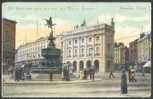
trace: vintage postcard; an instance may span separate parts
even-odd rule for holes
[[[121,2],[74,2],[32,2],[6,2],[2,4],[2,60],[2,93],[3,97],[150,97],[151,95],[151,3],[147,2]]]

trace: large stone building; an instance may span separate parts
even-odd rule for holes
[[[15,62],[16,68],[21,66],[25,64],[32,63],[32,71],[39,72],[37,71],[48,71],[49,69],[48,70],[46,69],[48,68],[44,69],[46,67],[40,67],[42,66],[46,66],[44,65],[48,64],[46,60],[42,55],[41,50],[45,48],[47,48],[49,41],[48,42],[48,37],[42,37],[36,40],[37,41],[27,43],[19,46],[16,51],[15,60]],[[62,35],[60,35],[56,36],[56,38],[55,43],[57,48],[61,49],[62,47]]]
[[[116,44],[115,42],[114,53],[114,63],[117,64],[125,64],[125,47],[123,43],[120,43]]]
[[[139,38],[129,43],[130,57],[130,62],[132,65],[136,64],[134,65],[138,64],[142,64],[141,63],[143,64],[149,60],[151,59],[151,35],[149,34],[141,33]]]
[[[113,19],[112,18],[111,25],[103,24],[99,24],[92,26],[87,26],[83,25],[80,27],[75,27],[75,29],[71,31],[62,33],[62,35],[57,35],[56,37],[55,44],[57,48],[61,49],[62,55],[62,61],[65,63],[71,63],[75,72],[79,71],[84,68],[89,67],[94,64],[95,64],[97,71],[103,72],[108,71],[113,68],[113,52],[114,34],[115,32]],[[16,57],[16,66],[21,66],[22,64],[29,63],[35,64],[37,66],[41,65],[46,64],[45,61],[44,57],[42,57],[41,53],[41,49],[46,48],[48,44],[48,41],[46,36],[45,38],[41,38],[33,42],[28,43],[20,46],[17,50]]]
[[[130,58],[129,63],[132,65],[139,63],[138,62],[138,52],[137,41],[138,39],[135,40],[129,43],[129,52],[130,56],[129,54],[130,57],[129,60]]]
[[[66,63],[70,63],[74,72],[79,72],[81,69],[86,68],[90,68],[91,66],[95,66],[97,72],[102,72],[102,73],[110,71],[112,68],[113,70],[113,49],[115,29],[114,24],[113,18],[111,21],[111,25],[105,24],[97,24],[93,26],[88,26],[84,25],[79,27],[77,25],[74,30],[67,32],[63,33],[63,62]]]
[[[121,66],[124,66],[129,64],[129,50],[124,44],[120,42],[121,43],[115,43],[114,50],[114,61],[115,69],[118,70],[119,70],[120,67],[121,69]]]
[[[33,42],[28,43],[21,45],[17,48],[16,59],[16,65],[22,65],[24,63],[30,62],[34,64],[40,61],[40,59],[44,59],[43,58],[41,55],[41,49],[46,48],[47,48],[48,41],[47,38],[43,38],[43,37]]]
[[[139,64],[144,63],[150,60],[151,60],[151,34],[141,34],[140,37],[137,42],[138,46],[137,44],[138,48],[138,62]]]
[[[12,68],[12,69],[14,68],[15,60],[15,43],[16,27],[16,21],[11,20],[4,18],[2,21],[2,38],[3,36],[2,41],[3,46],[2,48],[3,54],[2,52],[3,59],[2,57],[3,62],[2,60],[3,66],[3,72],[7,72],[8,70],[8,69]]]

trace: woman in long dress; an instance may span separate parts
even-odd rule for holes
[[[83,80],[84,78],[84,74],[83,70],[80,70],[80,80]]]

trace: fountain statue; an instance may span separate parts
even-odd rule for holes
[[[55,46],[54,42],[55,38],[53,36],[53,26],[55,26],[55,24],[53,24],[52,17],[48,18],[50,19],[46,19],[46,23],[48,24],[46,24],[50,30],[50,34],[48,38],[49,42],[47,48],[43,49],[42,50],[41,52],[43,57],[46,59],[46,64],[42,67],[44,67],[42,71],[56,73],[61,73],[61,67],[62,69],[61,60],[61,52],[59,48],[58,50]]]

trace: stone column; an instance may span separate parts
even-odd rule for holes
[[[76,60],[77,64],[76,63],[77,67],[77,73],[79,73],[79,60]]]

